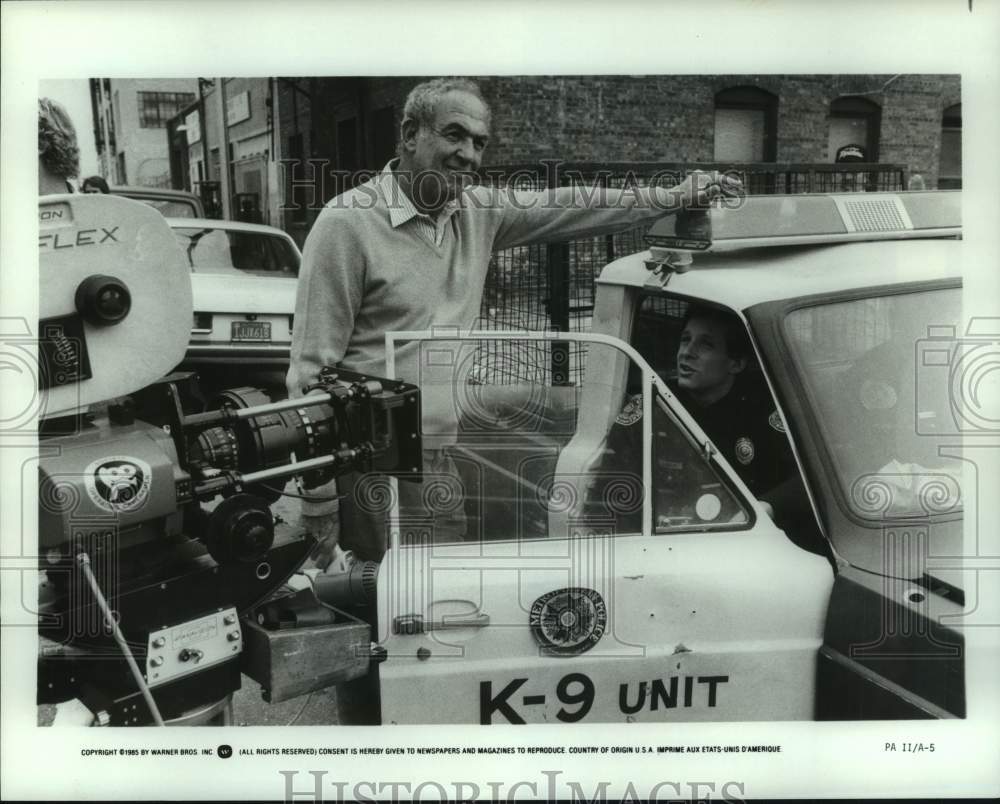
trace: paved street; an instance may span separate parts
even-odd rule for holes
[[[262,700],[260,686],[244,675],[242,688],[235,693],[233,701],[233,725],[247,726],[335,725],[337,721],[336,693],[334,688],[329,688],[277,704],[268,704]],[[39,726],[52,726],[56,711],[55,705],[38,706],[37,722]]]
[[[244,676],[242,688],[234,696],[233,716],[235,725],[246,726],[337,725],[336,690],[332,687],[287,701],[275,704],[268,704],[262,700],[258,684]]]

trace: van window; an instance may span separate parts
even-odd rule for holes
[[[961,461],[947,455],[948,446],[957,444],[964,425],[960,403],[964,349],[972,347],[957,337],[961,306],[959,288],[889,295],[804,307],[787,314],[783,333],[794,355],[848,505],[856,515],[871,519],[957,513],[962,507],[960,488]]]
[[[620,534],[640,533],[645,489],[652,488],[655,531],[701,530],[750,522],[747,513],[714,464],[707,459],[671,415],[662,399],[653,401],[653,477],[644,483],[642,445],[642,401],[622,392],[632,361],[615,346],[588,342],[579,382],[563,382],[555,370],[530,382],[514,382],[499,360],[517,359],[547,366],[566,344],[546,340],[464,341],[440,339],[406,343],[395,352],[396,375],[419,378],[423,419],[424,481],[422,490],[402,481],[399,485],[401,521],[434,523],[435,541],[504,541],[564,537],[579,528],[592,532]],[[402,528],[400,537],[405,545],[410,530]]]
[[[656,533],[685,532],[723,527],[730,529],[748,524],[750,520],[748,513],[721,474],[685,433],[670,412],[665,400],[657,394],[652,407],[652,458],[653,528]],[[634,394],[623,406],[602,447],[603,453],[594,473],[594,479],[588,493],[588,513],[597,523],[603,517],[619,532],[639,532],[641,528],[642,474],[643,398]]]
[[[819,532],[789,437],[789,431],[756,358],[745,323],[731,310],[650,292],[641,300],[631,342],[667,384],[679,404],[687,411],[755,497],[771,505],[774,521],[802,546],[816,541]],[[736,523],[744,521],[734,501],[719,486],[718,481],[686,453],[686,445],[674,436],[675,429],[659,427],[653,443],[657,446],[657,488],[677,488],[670,500],[683,500],[681,504],[660,501],[657,512],[658,524],[667,527],[723,522]],[[704,497],[699,511],[691,510],[691,497]],[[712,520],[701,515],[712,513]]]

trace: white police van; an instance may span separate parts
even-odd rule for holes
[[[373,618],[374,660],[366,677],[342,689],[342,722],[421,723],[542,723],[964,717],[966,704],[963,657],[962,516],[960,436],[963,426],[954,369],[961,364],[961,194],[956,191],[750,197],[736,209],[714,210],[690,231],[666,218],[649,232],[650,250],[610,263],[600,275],[591,334],[397,333],[387,337],[391,350],[419,341],[419,377],[425,420],[453,423],[436,434],[459,471],[461,482],[430,476],[424,487],[427,505],[466,516],[464,541],[436,539],[434,521],[395,507],[391,546],[378,568]],[[770,427],[785,438],[793,463],[794,504],[785,515],[755,497],[733,465],[755,455],[753,441],[728,456],[717,448],[672,391],[680,324],[689,304],[721,308],[739,318],[753,347],[753,370],[771,397]],[[532,357],[580,361],[581,380],[557,385],[548,372],[533,382],[506,383],[497,361]],[[615,427],[642,427],[634,449],[606,472]],[[393,495],[374,489],[370,499],[390,505]]]

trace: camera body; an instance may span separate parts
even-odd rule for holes
[[[292,476],[318,483],[347,472],[382,472],[420,478],[420,397],[413,385],[326,369],[307,397],[276,402],[256,388],[229,389],[206,401],[193,373],[169,373],[183,359],[192,323],[190,276],[178,244],[160,214],[143,204],[109,196],[47,196],[40,201],[40,302],[38,388],[41,398],[39,477],[39,703],[80,698],[101,725],[143,725],[153,721],[190,725],[222,718],[247,666],[259,665],[270,641],[249,635],[244,617],[275,594],[312,551],[313,539],[272,515],[270,507]]]

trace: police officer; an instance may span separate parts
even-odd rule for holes
[[[818,532],[781,417],[760,372],[748,370],[752,361],[751,347],[742,323],[732,314],[716,308],[690,305],[685,313],[676,359],[677,376],[667,384],[756,497],[772,505],[776,521],[799,545],[815,550]],[[641,449],[642,421],[641,394],[627,399],[608,436],[604,458],[596,475],[614,477],[625,471],[634,472]],[[670,498],[685,496],[685,484],[692,479],[690,468],[677,464],[677,451],[659,435],[654,446],[654,485],[661,494],[668,485]],[[631,527],[635,527],[636,517],[631,517]],[[698,492],[689,488],[687,496]]]
[[[775,407],[769,390],[758,373],[747,371],[751,359],[750,346],[741,322],[729,313],[715,308],[692,306],[686,311],[677,354],[677,378],[670,385],[680,401],[730,463],[754,495],[761,498],[796,472],[795,462],[789,446],[783,422]]]

